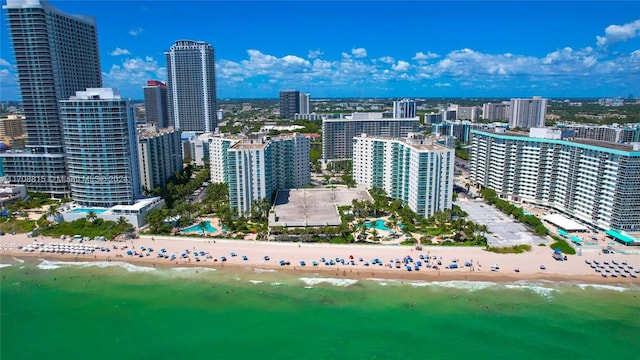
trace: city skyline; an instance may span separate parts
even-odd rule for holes
[[[84,14],[96,17],[104,86],[118,88],[124,97],[141,100],[147,79],[167,81],[166,63],[163,54],[176,41],[186,39],[210,43],[216,50],[218,98],[277,98],[281,89],[296,89],[317,98],[328,97],[529,97],[535,95],[546,97],[609,97],[640,93],[640,5],[636,2],[602,2],[580,1],[552,2],[335,2],[294,1],[274,2],[247,2],[189,1],[185,2],[115,1],[49,1],[66,14]],[[3,32],[0,41],[0,101],[19,100],[15,59],[8,32]],[[6,11],[3,11],[3,27],[7,26]]]

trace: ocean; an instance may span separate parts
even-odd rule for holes
[[[505,284],[482,282],[421,282],[363,279],[328,278],[312,274],[285,274],[273,271],[256,271],[244,268],[217,270],[202,268],[157,269],[120,263],[67,263],[33,259],[22,262],[14,258],[1,269],[0,339],[2,359],[399,359],[407,358],[434,359],[469,357],[475,359],[570,359],[637,358],[640,338],[640,287],[625,287],[546,282],[520,282]]]

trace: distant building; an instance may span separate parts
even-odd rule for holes
[[[171,128],[166,128],[156,132],[140,132],[138,142],[138,156],[140,163],[140,176],[143,189],[150,191],[157,187],[161,187],[166,185],[168,179],[182,169],[183,161],[181,143],[181,131]]]
[[[147,123],[155,123],[159,129],[165,128],[169,126],[169,122],[167,98],[167,88],[165,83],[154,80],[148,80],[147,86],[143,87],[144,95],[145,117]]]
[[[365,133],[371,136],[376,136],[395,137],[400,138],[405,137],[412,132],[417,132],[420,126],[419,117],[394,119],[390,118],[382,118],[382,113],[353,113],[351,118],[339,119],[323,119],[322,128],[322,144],[323,148],[322,157],[324,162],[351,159],[352,155],[353,138]]]
[[[466,120],[475,122],[479,119],[480,111],[481,113],[481,108],[476,106],[467,107],[459,106],[456,115],[456,119],[459,120]]]
[[[545,126],[547,99],[544,99],[538,96],[534,96],[533,98],[511,99],[510,109],[509,126],[511,128],[518,128],[525,129],[541,127]]]
[[[70,181],[71,197],[78,205],[85,206],[110,207],[116,205],[131,205],[142,196],[137,145],[138,139],[133,108],[129,99],[122,99],[116,89],[108,88],[91,88],[84,91],[77,91],[75,96],[60,101],[60,116],[62,123],[67,167]]]
[[[310,112],[310,94],[308,94],[300,93],[299,103],[300,103],[299,107],[299,111],[298,114],[309,114]]]
[[[293,90],[288,90],[286,91],[280,91],[279,98],[280,118],[286,118],[293,119],[294,115],[301,113],[300,108],[300,92]]]
[[[574,137],[577,139],[586,139],[616,143],[627,143],[640,142],[640,125],[636,124],[618,125],[596,125],[574,124],[557,124],[556,127],[564,129],[570,129],[574,131]]]
[[[202,134],[195,136],[196,135],[191,136],[183,133],[182,147],[183,159],[190,159],[192,163],[198,166],[203,166],[207,164],[206,159],[209,155],[209,137],[212,135],[209,133]],[[187,135],[187,139],[184,139],[184,135]]]
[[[416,118],[416,102],[408,99],[404,99],[400,101],[393,101],[393,118]]]
[[[24,135],[23,128],[23,123],[26,118],[22,115],[11,114],[6,117],[0,118],[0,138],[8,137],[11,138],[20,137]]]
[[[193,131],[199,133],[207,133],[215,131],[217,124],[216,81],[214,49],[210,44],[201,41],[179,40],[166,52],[168,83],[169,125],[184,131]]]
[[[442,121],[442,114],[440,113],[436,113],[438,114],[425,114],[424,117],[424,123],[427,124],[434,124],[441,123]]]
[[[266,199],[271,202],[278,189],[302,188],[310,184],[309,151],[310,147],[309,140],[300,134],[282,134],[272,138],[265,136],[240,137],[236,136],[228,138],[213,136],[210,141],[210,147],[212,182],[224,182],[228,184],[230,205],[241,216],[250,215],[253,202],[260,199]],[[212,174],[218,172],[217,176]]]
[[[510,115],[511,103],[508,101],[500,103],[487,103],[483,104],[482,114],[482,118],[486,120],[495,121],[504,121],[509,120]]]
[[[369,188],[379,188],[385,190],[391,198],[400,200],[418,214],[427,218],[433,216],[436,212],[451,209],[452,203],[454,176],[454,163],[455,159],[454,150],[439,144],[417,133],[410,133],[405,139],[376,136],[362,135],[353,138],[353,177],[356,182]]]

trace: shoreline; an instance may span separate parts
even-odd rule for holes
[[[265,270],[291,275],[310,275],[343,279],[375,279],[436,282],[459,281],[510,283],[521,281],[543,281],[625,286],[640,285],[640,278],[603,277],[585,263],[585,259],[626,261],[636,269],[640,269],[640,254],[603,254],[592,252],[570,256],[568,261],[558,261],[551,258],[552,252],[547,246],[521,254],[498,254],[485,251],[481,248],[426,246],[419,252],[412,247],[381,245],[337,245],[322,243],[290,243],[202,238],[147,237],[121,242],[106,242],[92,241],[81,244],[53,238],[28,238],[23,234],[0,237],[0,260],[2,264],[16,263],[10,258],[70,262],[121,262],[139,266],[158,268],[197,267],[229,271]],[[91,245],[99,247],[109,247],[109,252],[98,250],[91,254],[65,254],[41,252],[25,252],[16,248],[37,244]],[[410,264],[413,268],[419,259],[420,254],[431,257],[436,256],[441,263],[437,270],[422,266],[419,271],[407,271],[403,259],[408,255],[415,261]],[[345,264],[327,265],[321,263],[312,267],[312,261],[317,261],[322,257],[329,259],[345,259]],[[143,257],[126,255],[127,251],[137,251],[142,248],[153,247],[154,251],[144,253]],[[168,254],[176,254],[177,258],[173,260],[156,257],[161,248],[165,248]],[[460,269],[444,269],[456,258]],[[195,261],[194,251],[206,253]],[[500,270],[490,271],[491,264],[499,264]],[[373,258],[379,258],[383,265],[371,264]],[[401,260],[401,268],[395,268],[394,259]],[[280,260],[290,261],[290,265],[279,266]],[[350,265],[349,256],[353,256],[354,265]],[[180,258],[188,249],[189,253],[186,258]],[[470,262],[473,266],[465,267],[464,262]],[[300,260],[305,261],[306,266],[300,266]],[[226,262],[221,261],[222,256],[227,258]],[[544,263],[546,270],[539,269]],[[231,252],[235,252],[238,256],[231,256]],[[264,256],[269,256],[269,260],[264,260]]]

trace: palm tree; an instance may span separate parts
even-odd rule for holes
[[[86,217],[87,221],[92,222],[98,218],[96,214],[92,209],[91,211],[89,211]]]
[[[60,211],[58,210],[58,206],[54,204],[55,205],[50,205],[44,215],[47,220],[50,218],[52,218],[52,222],[57,222],[56,220],[59,215],[60,215]]]
[[[206,227],[206,223],[203,221],[202,220],[199,224],[199,228],[201,231],[201,235],[204,236]]]
[[[129,226],[129,224],[124,216],[120,216],[117,220],[116,225],[116,229],[121,233],[123,233]]]
[[[379,234],[377,229],[372,227],[370,232],[372,236],[373,241],[377,241],[378,240],[378,236]]]

